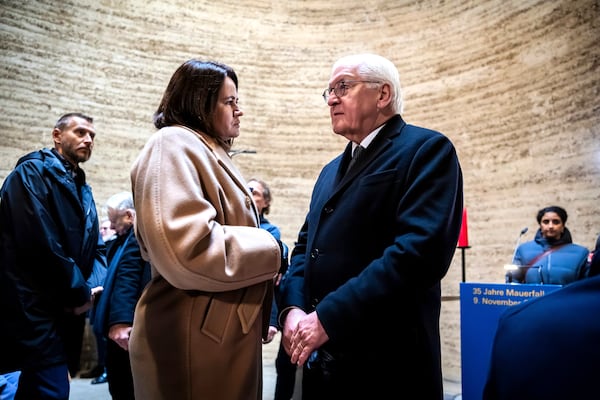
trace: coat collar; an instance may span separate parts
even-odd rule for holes
[[[371,142],[356,165],[352,170],[345,173],[348,164],[351,158],[352,150],[352,142],[348,143],[341,157],[338,168],[337,179],[341,186],[350,181],[356,176],[382,151],[388,146],[392,137],[399,135],[402,129],[406,124],[400,115],[395,115],[386,122],[377,135]]]
[[[236,185],[242,192],[250,206],[254,210],[256,224],[259,226],[259,213],[252,199],[252,195],[249,191],[246,181],[233,162],[228,149],[224,148],[217,140],[204,132],[196,131],[184,126],[178,126],[197,135],[203,144],[207,147],[217,160],[219,165],[226,171]]]

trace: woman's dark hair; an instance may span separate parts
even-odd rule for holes
[[[543,216],[548,212],[553,212],[555,213],[561,218],[563,225],[566,224],[567,218],[568,216],[566,210],[558,206],[548,206],[538,211],[537,218],[536,216],[538,224],[540,224]]]
[[[167,126],[176,125],[182,125],[195,130],[201,131],[213,137],[217,138],[213,128],[213,115],[218,99],[219,92],[227,76],[232,79],[237,90],[238,84],[238,79],[234,70],[226,65],[211,61],[203,61],[196,59],[191,59],[182,64],[173,74],[163,96],[160,104],[153,117],[154,124],[157,129]]]

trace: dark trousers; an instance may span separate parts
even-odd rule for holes
[[[276,370],[277,374],[275,391],[274,400],[289,400],[293,397],[295,382],[297,368],[296,364],[291,363],[289,355],[285,351],[283,344],[280,343],[277,356],[275,362]]]
[[[102,323],[96,323],[97,311],[97,307],[102,296],[102,291],[96,298],[93,308],[89,312],[89,323],[91,327],[95,337],[97,353],[97,364],[99,368],[105,369],[107,341],[109,340],[104,336],[103,331]]]
[[[15,400],[30,400],[34,399],[39,400],[68,400],[70,388],[68,374],[68,368],[66,363],[45,368],[37,369],[25,369],[21,371],[17,390]]]
[[[103,337],[99,337],[101,338],[96,338],[97,351],[98,361],[98,366],[100,366],[104,367],[105,365],[106,356],[107,348],[107,339]]]
[[[71,377],[75,377],[80,369],[80,363],[86,318],[85,314],[77,315],[66,313],[64,313],[57,323],[60,335],[63,340],[67,361],[68,369]]]
[[[106,368],[109,390],[113,400],[131,400],[135,399],[134,392],[133,381],[130,363],[129,352],[125,351],[112,340],[106,339]]]
[[[318,350],[319,357],[312,358],[304,365],[302,383],[302,398],[306,400],[327,400],[336,399],[353,400],[376,399],[399,399],[406,385],[398,387],[399,382],[405,382],[405,377],[397,375],[398,368],[387,368],[386,364],[394,361],[384,354],[376,358],[364,359],[358,359]],[[421,397],[425,399],[432,400],[428,397]],[[413,380],[410,384],[417,383]]]

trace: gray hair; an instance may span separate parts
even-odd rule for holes
[[[355,67],[361,77],[369,80],[380,81],[389,84],[392,90],[391,95],[391,106],[394,113],[402,114],[403,110],[403,101],[399,73],[395,65],[390,60],[375,54],[366,53],[346,56],[339,59],[333,64],[332,72],[340,66]]]
[[[116,194],[115,194],[109,198],[105,205],[106,209],[112,209],[122,211],[129,209],[134,209],[133,197],[131,192],[121,192]]]

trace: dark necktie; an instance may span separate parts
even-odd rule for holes
[[[352,158],[349,163],[348,167],[346,171],[348,172],[356,162],[365,148],[359,145],[354,150]]]

